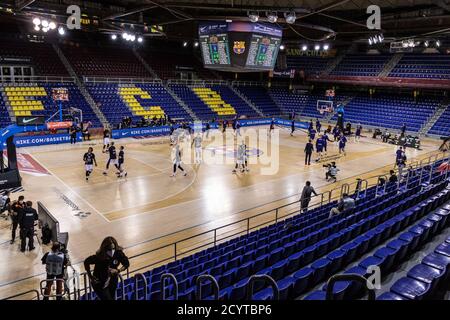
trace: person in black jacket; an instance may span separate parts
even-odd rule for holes
[[[25,252],[26,244],[26,240],[28,237],[28,247],[29,251],[35,250],[34,243],[34,224],[38,219],[38,215],[36,210],[32,206],[32,202],[27,200],[25,208],[19,213],[19,221],[21,240],[21,252]]]
[[[103,240],[99,249],[94,256],[92,255],[85,259],[84,266],[97,297],[101,300],[114,300],[118,282],[118,274],[129,267],[129,261],[122,249],[118,244],[116,239],[110,236]],[[95,265],[93,273],[91,273],[90,265]],[[120,268],[119,265],[123,265]]]
[[[10,215],[12,223],[12,237],[10,243],[11,244],[13,244],[15,240],[16,235],[16,231],[19,224],[19,216],[20,216],[23,209],[25,208],[24,197],[22,194],[18,199],[11,204],[11,210]]]
[[[305,165],[310,165],[311,159],[312,154],[314,150],[314,147],[311,139],[309,139],[308,143],[306,145],[304,150],[305,154]]]

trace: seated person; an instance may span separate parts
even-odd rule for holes
[[[352,198],[346,193],[345,192],[342,196],[342,199],[339,201],[338,206],[331,209],[329,217],[331,218],[332,217],[340,214],[347,210],[353,209],[355,206],[355,200]]]
[[[394,170],[390,170],[390,176],[388,182],[390,184],[396,183],[398,182],[398,178],[397,175],[396,175]]]

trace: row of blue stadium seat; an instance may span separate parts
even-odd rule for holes
[[[326,275],[323,258],[325,254],[337,256],[337,247],[348,253],[348,263],[360,256],[359,246],[353,245],[352,241],[360,243],[369,243],[361,236],[369,231],[379,235],[379,239],[386,239],[392,232],[399,230],[403,223],[392,223],[388,221],[439,192],[448,184],[437,181],[443,179],[444,175],[436,175],[432,186],[421,193],[417,178],[410,181],[413,188],[398,194],[396,191],[389,192],[383,196],[375,198],[374,189],[370,189],[366,197],[358,200],[357,207],[352,212],[328,219],[328,212],[333,203],[299,216],[294,216],[287,221],[272,225],[198,253],[146,272],[148,296],[144,294],[143,282],[138,280],[138,288],[134,288],[134,278],[125,280],[124,287],[127,299],[162,299],[160,276],[166,272],[174,273],[179,282],[179,299],[193,299],[196,276],[202,274],[209,274],[215,276],[221,287],[220,295],[221,299],[242,299],[245,294],[245,286],[251,274],[270,274],[278,283],[284,297],[295,297],[322,280]],[[271,296],[264,293],[264,286],[256,286],[255,299],[265,299]],[[205,285],[202,289],[204,299],[212,299],[212,286]],[[173,295],[173,286],[166,286],[166,294],[169,297]],[[374,232],[385,226],[389,227],[388,231]],[[308,286],[303,282],[308,274]],[[427,205],[424,210],[431,209],[433,205]],[[311,263],[311,267],[305,266]]]

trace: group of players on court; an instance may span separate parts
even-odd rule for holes
[[[120,146],[118,155],[114,142],[110,140],[110,132],[107,128],[103,132],[103,147],[102,152],[107,153],[109,157],[106,166],[105,170],[103,171],[103,175],[107,175],[111,164],[117,169],[116,174],[118,178],[126,177],[127,173],[124,168],[125,154],[124,150],[124,146]],[[94,169],[94,164],[97,168],[97,160],[92,147],[89,147],[87,152],[84,154],[83,159],[85,166],[85,178],[87,182]]]

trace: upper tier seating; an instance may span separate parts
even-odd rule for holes
[[[0,58],[4,59],[11,58],[18,58],[27,60],[23,62],[17,61],[12,64],[29,65],[33,66],[36,75],[59,76],[69,76],[64,66],[57,55],[55,51],[50,44],[44,43],[8,41],[6,41],[0,47]]]
[[[388,62],[392,55],[379,55],[357,54],[347,54],[342,60],[329,75],[348,76],[377,76],[383,69],[384,65]]]
[[[413,78],[438,79],[450,79],[450,55],[432,54],[405,54],[393,70],[389,74],[390,77]]]
[[[327,67],[330,60],[330,58],[319,57],[309,56],[287,56],[286,59],[288,68],[294,68],[298,70],[303,70],[306,75],[317,75],[324,71]]]
[[[303,117],[314,118],[323,118],[324,116],[317,109],[317,100],[327,100],[326,96],[315,94],[298,94],[289,92],[287,88],[274,87],[270,89],[270,94],[272,98],[282,110],[284,113],[289,114],[293,111],[298,115]],[[336,95],[334,101],[342,101],[349,97],[341,95]]]
[[[437,98],[418,98],[417,104],[412,97],[386,94],[380,93],[372,98],[365,96],[359,96],[352,99],[345,107],[345,121],[349,121],[355,124],[359,123],[365,125],[378,126],[395,129],[400,129],[404,122],[407,126],[407,130],[417,132],[435,110],[441,100]],[[336,114],[332,119],[337,120]]]
[[[281,299],[294,299],[307,292],[336,273],[359,260],[361,256],[375,249],[387,240],[427,215],[427,219],[417,227],[410,228],[409,232],[413,237],[403,245],[396,243],[388,243],[388,249],[377,250],[378,263],[385,261],[384,269],[389,270],[408,255],[408,250],[412,251],[450,223],[450,211],[445,210],[431,214],[429,213],[450,200],[450,190],[444,174],[433,173],[430,185],[419,185],[419,176],[416,171],[416,177],[411,178],[408,183],[409,189],[401,187],[397,193],[396,185],[389,185],[386,193],[376,196],[376,189],[370,188],[365,196],[358,198],[354,209],[331,218],[328,217],[330,208],[337,204],[334,202],[293,217],[215,246],[143,273],[147,283],[146,293],[143,279],[137,279],[137,288],[134,278],[127,279],[118,288],[117,295],[120,299],[123,288],[125,299],[148,300],[162,300],[161,276],[166,273],[172,273],[178,281],[178,300],[194,300],[196,279],[199,275],[208,274],[216,278],[220,288],[219,298],[229,300],[245,300],[249,276],[266,274],[271,276],[277,283]],[[254,289],[253,300],[266,300],[272,298],[273,294],[262,282],[256,282]],[[336,299],[354,295],[358,292],[350,285],[335,288]],[[202,284],[202,299],[213,299],[211,282]],[[165,287],[165,297],[173,300],[174,288],[172,284]],[[347,270],[348,273],[358,272],[366,275],[367,269],[360,267]],[[306,298],[324,299],[324,290]],[[85,294],[80,299],[94,299],[96,294]],[[424,173],[424,181],[428,181],[428,173]]]
[[[147,118],[160,117],[165,114],[174,119],[180,119],[191,120],[191,118],[186,112],[172,97],[161,84],[154,84],[150,83],[146,84],[126,85],[99,83],[88,83],[87,88],[95,102],[100,103],[100,109],[111,125],[118,125],[125,116],[131,117],[134,123],[140,120],[143,116]]]
[[[434,125],[429,132],[430,134],[434,134],[444,136],[450,136],[450,106],[447,107],[447,108]]]
[[[52,88],[68,88],[69,101],[62,101],[62,108],[66,109],[70,107],[74,107],[83,110],[83,121],[91,121],[94,127],[100,127],[101,125],[97,117],[75,84],[71,83],[39,83],[35,84],[5,84],[0,87],[1,98],[4,106],[8,106],[15,116],[42,115],[48,118],[58,111],[59,107],[52,97]],[[5,121],[4,124],[11,124],[10,118],[9,121]]]
[[[234,118],[236,115],[239,116],[255,117],[259,115],[244,101],[238,96],[226,85],[216,85],[206,88],[199,88],[197,87],[191,88],[185,85],[171,84],[170,86],[177,96],[185,102],[201,120],[210,120],[216,118]],[[223,109],[223,113],[219,111]]]
[[[241,93],[254,104],[255,104],[258,109],[263,112],[263,114],[268,116],[277,115],[281,115],[281,110],[272,99],[268,93],[267,89],[263,87],[245,86],[240,86],[236,88]]]
[[[134,78],[151,78],[151,74],[147,71],[139,60],[135,56],[131,49],[124,49],[116,46],[112,48],[101,46],[94,47],[84,46],[77,47],[75,46],[60,46],[63,52],[78,75],[85,76],[115,77]]]
[[[162,53],[158,52],[139,52],[144,59],[157,74],[162,79],[178,79],[180,78],[178,74],[181,70],[195,72],[200,79],[216,79],[213,73],[207,69],[203,68],[203,64],[196,57],[189,53],[179,53],[181,54],[166,52]]]

